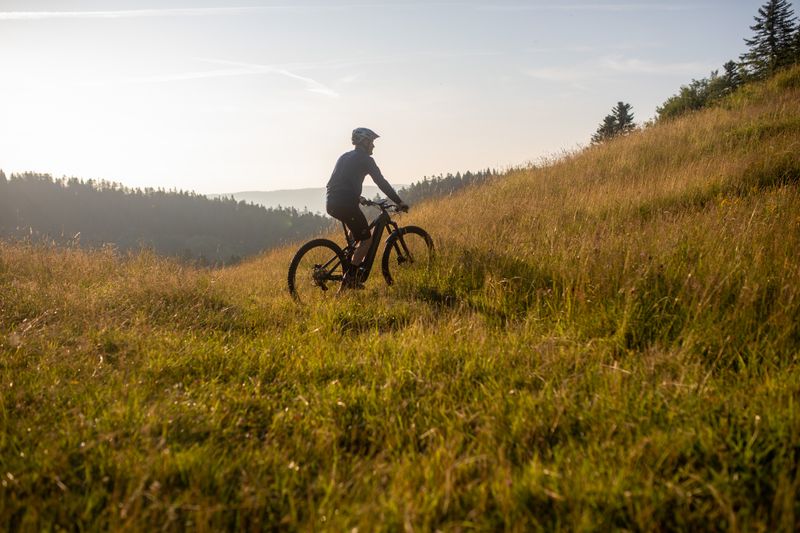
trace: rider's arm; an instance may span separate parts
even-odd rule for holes
[[[399,205],[404,203],[399,196],[388,182],[383,176],[374,159],[370,157],[369,162],[368,173],[379,188],[386,196],[394,202]]]

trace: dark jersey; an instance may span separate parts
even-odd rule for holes
[[[400,203],[401,199],[383,176],[373,158],[364,150],[357,148],[344,154],[338,159],[330,179],[327,184],[327,204],[356,204],[362,192],[362,186],[366,175],[370,175],[374,182],[387,197],[396,203]]]

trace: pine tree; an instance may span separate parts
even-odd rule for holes
[[[611,114],[606,116],[591,139],[593,144],[598,144],[611,139],[617,136],[625,134],[631,131],[635,128],[634,117],[631,105],[620,101],[612,110]]]
[[[723,78],[725,82],[727,93],[731,92],[740,86],[743,82],[739,64],[732,60],[730,60],[723,65],[724,71]]]
[[[624,134],[630,132],[635,128],[634,118],[631,105],[623,102],[618,102],[617,106],[612,111],[617,121],[618,134]]]
[[[756,24],[750,27],[754,32],[753,38],[744,40],[750,50],[740,56],[743,64],[750,74],[757,78],[764,78],[783,68],[792,64],[794,60],[795,50],[796,31],[793,10],[787,0],[770,0],[758,10],[758,16],[754,17]]]
[[[795,30],[793,46],[793,60],[794,64],[800,64],[800,24],[799,22]]]
[[[591,140],[593,144],[599,144],[614,137],[616,130],[616,118],[612,115],[607,115],[598,128],[595,134],[593,134]]]

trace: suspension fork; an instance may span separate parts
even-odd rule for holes
[[[401,262],[408,260],[413,263],[414,259],[406,244],[402,234],[399,230],[399,226],[396,222],[392,221],[387,225],[387,231],[390,233],[397,232],[397,238],[393,244],[396,251]],[[388,226],[392,227],[391,231]]]
[[[395,221],[391,220],[386,224],[386,231],[388,235],[390,235],[394,232],[398,230],[399,228],[398,224]]]

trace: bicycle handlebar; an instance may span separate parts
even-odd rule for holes
[[[395,204],[390,203],[388,199],[384,199],[376,201],[369,200],[363,196],[359,198],[359,204],[366,206],[375,206],[379,208],[384,211],[388,211],[391,210],[395,212],[402,212],[407,211],[407,207],[405,210],[399,206]]]

